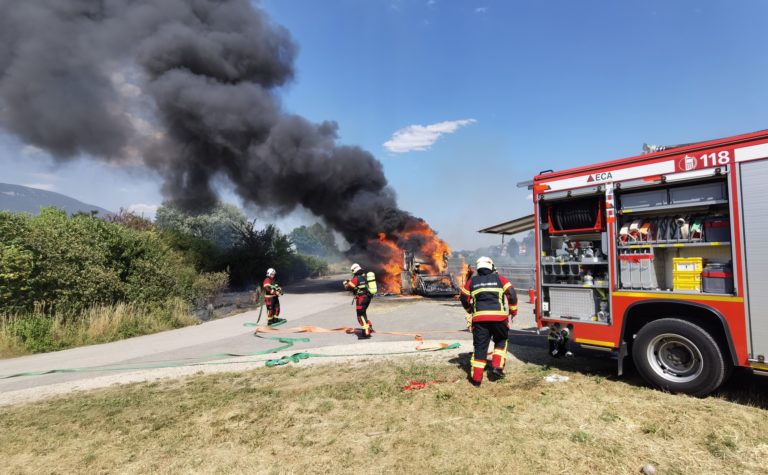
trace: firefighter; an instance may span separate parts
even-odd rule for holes
[[[350,267],[353,274],[352,279],[343,281],[344,288],[353,292],[355,296],[354,298],[356,309],[357,319],[362,328],[362,333],[358,336],[362,339],[370,339],[373,331],[372,324],[366,313],[367,309],[371,302],[373,295],[370,290],[366,277],[366,273],[359,264],[355,263]]]
[[[472,356],[469,380],[475,387],[481,384],[487,363],[487,356],[490,340],[494,342],[489,379],[496,380],[503,378],[508,341],[509,317],[517,316],[517,296],[511,283],[504,277],[495,272],[493,261],[487,257],[480,257],[476,264],[477,274],[468,279],[461,291],[460,300],[468,314],[467,323],[473,335],[474,352]],[[506,294],[507,310],[503,301]]]
[[[275,278],[276,276],[276,272],[274,268],[269,268],[266,273],[266,277],[263,282],[263,289],[265,302],[268,312],[268,316],[267,325],[273,325],[285,322],[285,319],[279,318],[280,308],[279,297],[284,293]]]

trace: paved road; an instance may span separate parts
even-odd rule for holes
[[[182,364],[201,360],[205,356],[223,352],[245,354],[274,348],[278,343],[272,340],[254,337],[253,329],[242,325],[257,320],[258,310],[195,326],[106,344],[0,361],[0,376],[22,372],[43,371],[60,368],[96,368],[106,365],[123,366],[146,366],[171,362]],[[309,336],[310,342],[297,342],[285,355],[303,350],[346,354],[385,353],[401,350],[412,351],[415,347],[413,336],[389,335],[382,332],[423,332],[425,339],[461,343],[461,348],[445,354],[441,352],[432,354],[450,362],[464,361],[465,366],[471,347],[471,335],[464,331],[464,312],[455,299],[432,299],[380,296],[375,299],[368,312],[378,333],[370,340],[358,340],[356,335],[341,333],[283,335],[293,337]],[[77,389],[86,389],[118,383],[192,374],[202,369],[206,371],[238,371],[249,368],[262,367],[264,363],[253,358],[237,358],[232,365],[222,360],[220,366],[186,366],[171,372],[160,370],[130,372],[107,370],[0,379],[0,405],[29,401]],[[281,299],[284,317],[289,321],[283,328],[307,325],[329,328],[357,326],[350,295],[338,290],[340,277],[332,279],[315,280],[285,289],[288,293]],[[532,307],[521,297],[520,314],[513,323],[510,338],[510,361],[548,366],[565,374],[574,371],[617,380],[616,361],[604,353],[580,350],[574,358],[554,359],[547,356],[545,336],[536,335]],[[739,370],[716,396],[736,402],[768,409],[768,378],[753,376],[748,371]],[[645,385],[629,366],[627,375],[619,379],[627,384]],[[451,330],[451,333],[425,333],[436,330]]]
[[[197,361],[207,356],[223,352],[245,354],[273,348],[279,344],[273,340],[255,337],[252,328],[245,327],[243,323],[256,321],[259,311],[250,311],[238,315],[189,327],[112,343],[91,346],[51,353],[0,360],[0,376],[24,372],[37,372],[63,368],[94,368],[114,365],[127,366]],[[370,340],[358,340],[355,335],[342,333],[323,333],[284,335],[295,337],[307,336],[311,342],[297,342],[291,351],[350,344],[359,346],[361,353],[374,342],[414,341],[414,336],[390,335],[383,332],[429,332],[449,329],[451,333],[424,333],[424,339],[470,340],[472,336],[464,331],[464,311],[455,299],[426,299],[418,297],[381,296],[376,298],[369,309],[369,315],[378,333]],[[286,287],[286,294],[281,298],[282,316],[289,320],[282,328],[306,325],[328,328],[357,327],[351,295],[340,290],[340,277],[329,279],[310,280],[293,287]],[[100,370],[74,373],[56,373],[48,375],[0,379],[0,393],[100,377],[116,372],[100,368]],[[516,328],[532,328],[534,323],[531,307],[522,303],[520,315],[512,325]]]

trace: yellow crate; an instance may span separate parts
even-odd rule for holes
[[[699,257],[694,257],[690,258],[673,258],[673,273],[676,274],[682,272],[688,272],[701,273],[703,269],[703,258]]]
[[[677,283],[686,284],[701,282],[701,273],[691,273],[689,274],[676,274],[673,278],[673,283],[676,287]]]
[[[701,274],[694,272],[677,272],[673,278],[673,287],[675,291],[701,291]]]
[[[694,291],[701,292],[701,282],[691,283],[681,283],[679,282],[674,284],[674,291]]]

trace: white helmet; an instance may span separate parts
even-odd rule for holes
[[[276,273],[276,272],[274,268],[269,268],[266,273],[266,276],[269,277],[273,277]]]
[[[478,270],[484,268],[489,270],[493,270],[493,262],[491,258],[485,256],[481,256],[476,262],[476,266]]]
[[[351,265],[351,270],[353,274],[356,273],[361,270],[361,266],[359,264],[355,263]]]

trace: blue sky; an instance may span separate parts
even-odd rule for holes
[[[530,213],[529,193],[514,186],[544,169],[561,169],[637,154],[644,143],[670,144],[709,139],[768,128],[768,39],[764,32],[768,6],[765,0],[693,1],[462,0],[265,0],[261,4],[275,21],[288,29],[299,47],[295,81],[281,91],[285,109],[314,121],[333,120],[339,123],[340,143],[361,145],[381,160],[402,208],[426,219],[456,250],[498,243],[499,237],[478,235],[475,230]],[[54,168],[45,154],[0,134],[0,181],[41,186],[111,209],[160,203],[159,180],[147,172],[119,170],[93,161],[80,160]],[[300,212],[280,221],[286,230],[312,217]],[[265,221],[275,218],[267,212],[258,213]]]

